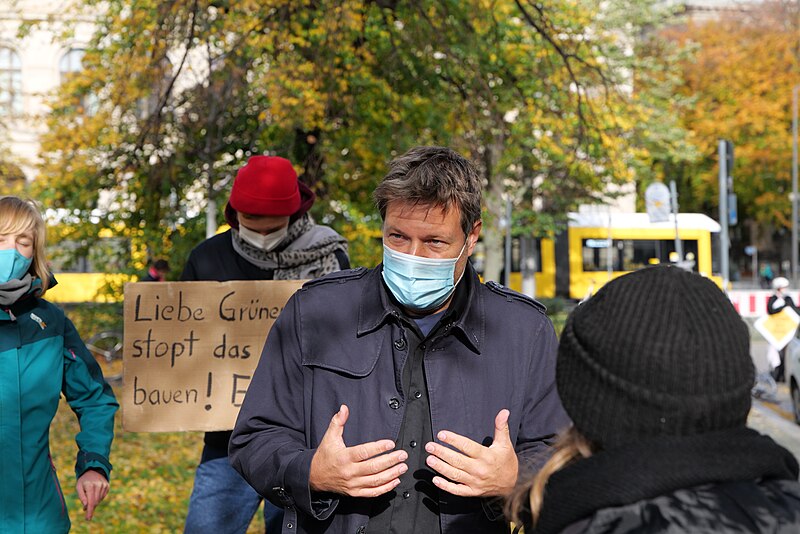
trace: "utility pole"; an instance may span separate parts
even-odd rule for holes
[[[506,199],[506,208],[505,257],[504,265],[505,275],[505,286],[510,288],[511,284],[512,256],[512,202],[510,193]]]
[[[791,237],[791,275],[793,283],[797,285],[798,277],[798,90],[800,90],[800,85],[793,86],[793,108],[792,131],[793,135],[792,180],[792,191],[791,196],[792,214]]]
[[[217,204],[215,199],[210,196],[209,194],[206,207],[206,238],[214,237],[218,228],[216,220],[217,218]],[[209,186],[209,193],[212,188]]]
[[[685,261],[682,244],[679,234],[679,225],[678,218],[679,208],[677,190],[676,185],[674,180],[671,180],[669,184],[671,201],[671,206],[674,217],[675,233],[675,250],[678,256],[678,260],[677,263],[681,266],[683,266]]]
[[[522,280],[521,288],[521,292],[527,296],[536,297],[536,282],[535,278],[537,269],[538,248],[536,238],[531,236],[520,237],[520,260],[521,264],[520,268]]]
[[[720,235],[720,258],[721,274],[723,281],[723,290],[727,292],[729,281],[729,248],[728,225],[728,214],[727,173],[727,144],[724,139],[720,139],[718,143],[719,177],[719,220],[721,228]]]

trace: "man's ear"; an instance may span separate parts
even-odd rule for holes
[[[467,256],[471,255],[479,239],[480,233],[482,226],[482,221],[478,219],[474,224],[470,232],[467,237],[468,241],[467,252],[468,252]]]

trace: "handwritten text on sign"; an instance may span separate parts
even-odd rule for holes
[[[228,430],[232,428],[270,328],[290,297],[305,281],[233,281],[229,282],[186,282],[132,283],[125,286],[123,365],[124,369],[123,406],[123,426],[130,431]]]

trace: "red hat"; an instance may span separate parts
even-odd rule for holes
[[[252,156],[247,162],[237,173],[232,189],[229,201],[229,205],[238,212],[255,215],[284,216],[290,216],[300,208],[301,200],[296,172],[288,160],[280,157],[272,156]]]

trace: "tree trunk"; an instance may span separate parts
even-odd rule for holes
[[[526,236],[520,238],[520,266],[522,278],[521,287],[521,292],[526,295],[532,297],[536,297],[536,284],[535,277],[538,261],[538,253],[536,245],[536,240],[531,236]]]
[[[206,238],[209,238],[215,235],[218,228],[217,223],[217,202],[213,192],[213,187],[209,186],[207,193],[206,216]]]
[[[493,280],[494,281],[501,281],[501,272],[503,268],[503,232],[496,223],[484,226],[483,235],[483,239],[485,255],[485,264],[483,275],[485,281]]]
[[[505,210],[504,191],[501,177],[494,173],[496,164],[499,160],[502,153],[503,142],[499,135],[491,146],[486,147],[484,154],[484,172],[488,186],[484,199],[487,215],[484,221],[482,232],[485,255],[485,265],[483,275],[485,281],[500,281],[504,262],[504,243],[505,229],[501,223],[505,216]],[[508,276],[506,272],[505,283],[508,284]]]

